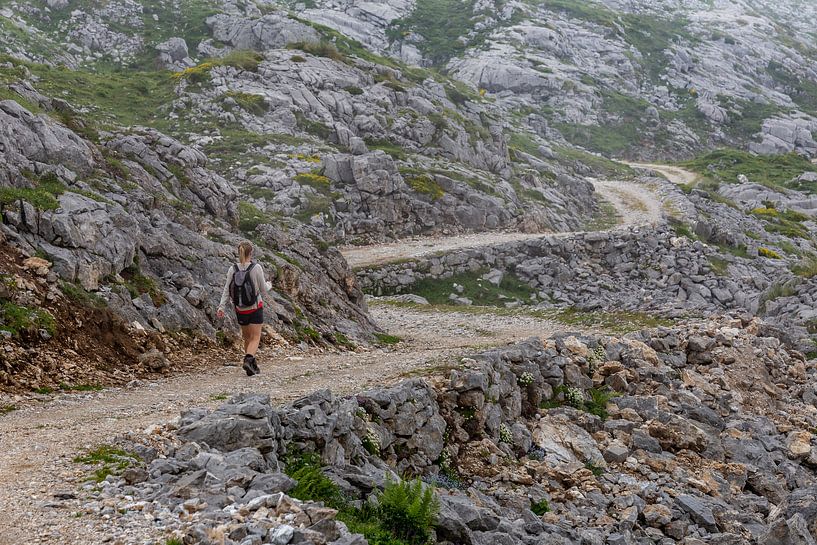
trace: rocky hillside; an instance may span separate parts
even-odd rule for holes
[[[426,0],[380,4],[211,0],[124,1],[51,0],[7,3],[0,9],[1,182],[5,235],[28,254],[48,257],[60,278],[101,294],[121,317],[154,330],[194,330],[213,334],[213,300],[237,239],[248,236],[260,244],[278,291],[274,327],[289,339],[319,344],[371,338],[373,329],[354,276],[332,245],[380,242],[408,237],[491,231],[574,231],[611,224],[613,212],[596,198],[589,176],[630,180],[658,191],[673,224],[655,237],[599,235],[566,247],[524,245],[501,251],[502,277],[515,277],[525,304],[648,311],[674,316],[742,309],[769,317],[792,344],[806,351],[814,333],[814,203],[815,106],[817,99],[814,35],[806,23],[814,6],[763,2],[536,2],[458,2]],[[373,291],[414,291],[413,283],[493,267],[498,254],[483,256],[417,275],[413,264],[362,282]],[[683,158],[699,179],[675,188],[598,154],[619,158]],[[704,153],[722,145],[740,149]]]
[[[415,3],[392,2],[374,7],[364,2],[317,2],[303,11],[304,15],[353,36],[384,52],[412,63],[445,67],[449,74],[494,97],[508,124],[551,141],[565,141],[607,154],[641,158],[683,158],[715,146],[745,147],[762,154],[796,151],[813,155],[817,150],[813,136],[817,106],[817,75],[813,68],[817,53],[811,21],[817,15],[814,5],[805,2],[731,1],[656,2],[607,0],[580,2],[570,0],[458,2],[445,0],[419,0]]]
[[[542,341],[537,339],[467,358],[437,381],[415,379],[341,399],[324,390],[277,409],[263,396],[240,396],[215,410],[192,409],[163,429],[125,441],[105,458],[92,454],[84,458],[91,468],[113,472],[98,485],[89,484],[83,514],[106,514],[116,521],[115,538],[136,542],[161,533],[181,537],[184,543],[403,544],[424,542],[402,533],[408,529],[429,531],[434,542],[471,545],[484,543],[535,544],[615,543],[808,545],[815,542],[817,466],[815,367],[774,339],[758,336],[758,322],[727,319],[684,327],[649,330],[619,338],[561,335]],[[393,495],[396,476],[417,477],[436,487],[438,511],[430,524]]]

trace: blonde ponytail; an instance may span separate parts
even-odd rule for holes
[[[238,246],[238,250],[239,260],[242,264],[250,261],[252,257],[253,248],[252,244],[248,241],[242,241]]]

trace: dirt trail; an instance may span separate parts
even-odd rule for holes
[[[80,451],[111,440],[118,435],[168,421],[177,416],[181,410],[195,406],[216,406],[226,396],[246,392],[265,393],[282,402],[300,397],[318,389],[327,388],[342,394],[397,381],[407,376],[433,374],[463,356],[488,347],[502,345],[534,336],[548,336],[558,329],[558,324],[549,320],[522,316],[479,315],[422,311],[378,305],[372,308],[372,315],[379,323],[390,324],[390,332],[402,337],[404,342],[391,349],[377,349],[356,353],[288,353],[269,350],[260,352],[262,375],[247,377],[238,367],[225,367],[217,360],[204,372],[178,375],[132,388],[116,388],[85,395],[62,395],[49,402],[12,412],[0,418],[0,535],[0,544],[45,543],[102,543],[109,531],[98,517],[75,517],[83,502],[79,500],[56,501],[53,494],[61,492],[75,493],[84,476],[72,459]]]
[[[695,173],[680,167],[667,165],[644,163],[637,163],[629,162],[625,164],[633,168],[652,170],[659,173],[665,177],[670,181],[677,184],[690,184],[696,182],[700,176]]]
[[[403,240],[399,242],[359,247],[350,246],[339,249],[352,267],[363,267],[381,265],[409,259],[413,259],[438,253],[448,253],[455,250],[491,246],[504,243],[541,238],[547,236],[569,236],[576,232],[556,233],[489,232],[442,237],[431,237]],[[662,217],[662,204],[653,193],[643,186],[631,181],[611,181],[591,180],[600,196],[613,204],[620,216],[621,221],[618,227],[658,223]]]
[[[54,500],[57,493],[76,493],[85,476],[72,460],[82,450],[110,441],[118,435],[168,421],[192,406],[216,406],[227,396],[245,392],[265,393],[281,403],[325,387],[342,394],[397,381],[409,375],[433,373],[463,356],[488,347],[507,344],[533,336],[547,336],[563,327],[549,320],[523,316],[478,315],[447,312],[431,312],[379,305],[372,306],[372,317],[406,340],[395,348],[343,353],[303,353],[270,349],[260,352],[262,375],[247,378],[238,367],[223,367],[223,359],[209,362],[206,369],[143,383],[130,388],[115,388],[88,394],[65,394],[43,403],[28,406],[0,417],[0,531],[0,544],[61,543],[87,544],[109,542],[111,530],[99,516],[74,517],[82,509],[83,499]],[[545,236],[567,236],[538,234],[498,233],[413,241],[344,251],[353,267],[460,248]],[[621,225],[651,224],[662,220],[661,202],[644,186],[624,181],[593,181],[599,194],[613,204],[621,216]]]

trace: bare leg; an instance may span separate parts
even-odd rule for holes
[[[245,326],[240,326],[243,341],[244,349],[245,354],[249,353],[249,348],[251,341],[252,335],[251,328],[254,326],[250,325]]]
[[[248,337],[245,337],[245,347],[246,353],[254,356],[257,351],[260,342],[262,325],[260,324],[251,324],[242,329],[248,330]]]

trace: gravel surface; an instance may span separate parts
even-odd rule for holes
[[[223,402],[215,398],[245,392],[265,393],[283,403],[324,387],[339,393],[351,393],[378,384],[389,384],[411,375],[434,374],[465,355],[490,346],[502,345],[537,335],[547,336],[560,326],[548,320],[522,316],[478,315],[424,311],[373,304],[372,316],[405,341],[396,346],[357,352],[333,353],[306,353],[266,350],[258,354],[263,374],[249,378],[237,367],[223,367],[224,359],[213,361],[207,370],[89,394],[58,395],[51,400],[0,416],[0,523],[0,544],[49,543],[57,544],[126,543],[155,543],[162,537],[149,518],[137,528],[112,528],[101,515],[75,515],[86,511],[89,501],[80,489],[87,475],[72,459],[82,451],[113,440],[118,435],[168,421],[192,406],[215,406]],[[54,494],[71,493],[77,498],[57,499]]]
[[[372,317],[405,341],[393,347],[338,353],[303,352],[268,349],[258,353],[263,374],[248,378],[238,367],[224,366],[226,356],[213,356],[202,370],[87,394],[59,394],[46,401],[27,405],[0,418],[0,534],[0,544],[71,543],[77,545],[104,543],[158,543],[162,536],[148,513],[140,526],[129,528],[112,527],[104,515],[83,513],[98,511],[82,486],[88,473],[72,460],[78,453],[133,430],[143,430],[176,417],[181,410],[195,406],[217,406],[225,396],[246,392],[266,393],[281,403],[322,388],[330,388],[337,393],[350,393],[377,384],[389,384],[411,375],[435,374],[467,354],[486,348],[514,342],[533,336],[547,336],[564,327],[553,321],[531,317],[419,310],[383,305],[372,305]],[[538,237],[543,234],[507,233],[486,233],[454,237],[405,241],[393,244],[343,250],[353,267],[420,256],[429,253]],[[627,181],[593,181],[598,193],[614,205],[621,216],[621,226],[652,224],[662,220],[662,202],[645,186]]]
[[[633,168],[652,170],[662,175],[672,182],[678,184],[687,184],[695,182],[699,177],[699,175],[683,168],[673,166],[647,163],[624,163]]]
[[[458,249],[482,247],[523,240],[533,239],[555,235],[552,233],[487,232],[446,237],[429,237],[404,240],[397,242],[360,247],[350,246],[339,248],[351,267],[365,267],[385,264],[408,259],[413,259],[437,253],[447,253]],[[618,227],[653,224],[662,220],[662,202],[644,185],[630,181],[609,181],[591,180],[600,196],[612,203],[621,216],[621,221]],[[568,232],[555,234],[571,235],[575,233]]]

